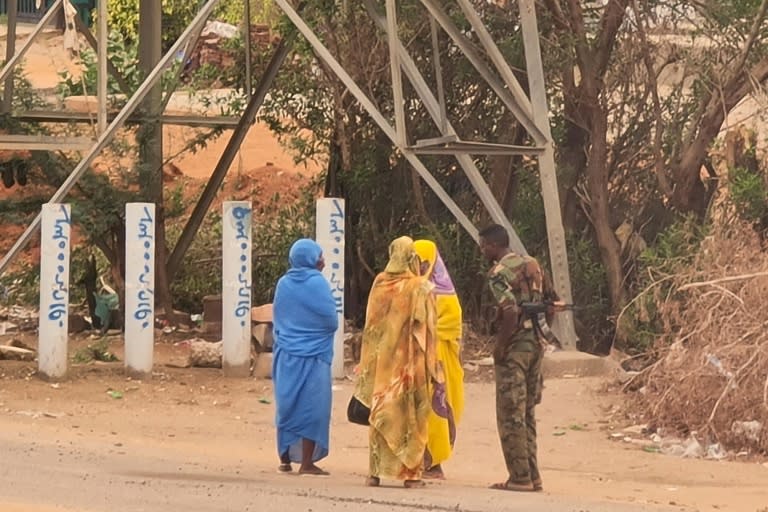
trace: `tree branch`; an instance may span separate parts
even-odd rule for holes
[[[631,0],[632,8],[636,18],[638,32],[642,45],[642,50],[643,60],[646,68],[647,86],[653,99],[654,129],[653,147],[654,161],[654,168],[661,191],[667,197],[671,197],[673,190],[665,171],[665,165],[663,153],[663,146],[664,124],[661,104],[658,92],[658,88],[657,77],[649,50],[649,43],[641,14],[636,0]]]
[[[583,73],[587,65],[591,62],[591,58],[587,41],[587,37],[583,14],[579,0],[568,0],[569,20],[569,24],[575,36],[575,48],[578,64]]]
[[[602,77],[605,73],[607,69],[617,37],[618,32],[623,23],[629,0],[609,0],[604,10],[600,22],[600,32],[595,42],[594,51],[594,66],[596,71],[596,75]]]
[[[736,80],[741,75],[744,68],[749,57],[750,52],[760,34],[761,27],[768,11],[768,0],[762,0],[760,7],[751,27],[750,32],[739,58],[738,63],[734,68],[734,74],[728,82],[725,88],[727,90],[732,88],[731,82]]]
[[[562,30],[567,30],[569,26],[568,22],[562,10],[558,0],[543,0],[543,4],[551,14],[554,22],[557,27]]]

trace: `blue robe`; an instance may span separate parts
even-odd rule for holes
[[[325,458],[329,451],[329,432],[332,397],[331,363],[333,358],[333,339],[338,326],[336,307],[328,282],[316,267],[322,253],[318,244],[311,240],[303,239],[294,243],[289,254],[291,269],[278,280],[273,303],[273,318],[275,339],[273,358],[273,378],[275,391],[276,409],[277,444],[279,454],[288,453],[292,462],[302,462],[302,438],[316,442],[312,462]]]

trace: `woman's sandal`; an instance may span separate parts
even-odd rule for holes
[[[444,472],[440,468],[434,469],[436,468],[431,468],[424,471],[422,475],[423,479],[442,480],[446,479]]]
[[[408,489],[417,488],[421,488],[426,487],[426,483],[422,480],[405,480],[403,486]]]
[[[530,483],[516,483],[507,481],[507,482],[496,483],[490,486],[490,489],[497,490],[511,491],[522,492],[532,492],[535,490],[533,485]]]
[[[299,474],[302,476],[310,476],[325,477],[330,476],[330,473],[316,466],[314,466],[308,469],[299,469]]]
[[[369,487],[379,487],[380,485],[380,478],[378,477],[370,476],[366,478],[365,485]]]

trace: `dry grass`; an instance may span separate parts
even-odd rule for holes
[[[719,230],[705,240],[698,255],[687,271],[667,278],[657,286],[649,287],[644,293],[651,294],[665,331],[653,350],[658,360],[639,375],[631,387],[637,390],[641,385],[644,393],[638,393],[638,399],[649,422],[656,427],[670,428],[682,433],[695,432],[713,442],[719,442],[729,449],[754,453],[768,453],[768,257],[754,231],[749,226],[733,225]],[[758,420],[763,427],[757,436],[744,434],[734,423]]]

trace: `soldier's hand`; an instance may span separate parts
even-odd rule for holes
[[[557,312],[565,311],[566,309],[566,304],[565,302],[561,300],[557,300],[552,302],[551,306],[554,311]]]

